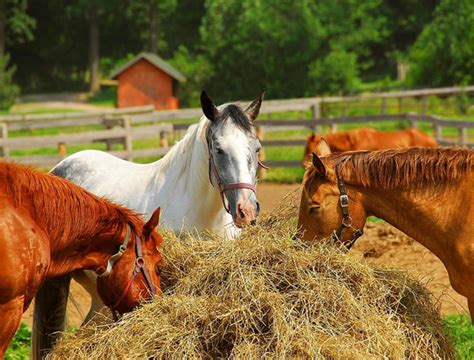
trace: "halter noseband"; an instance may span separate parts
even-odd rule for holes
[[[230,208],[226,205],[224,196],[226,191],[230,190],[239,189],[248,189],[252,191],[256,194],[256,185],[248,183],[242,183],[238,182],[234,183],[224,183],[217,170],[212,152],[211,144],[208,138],[207,139],[208,150],[209,156],[209,179],[212,185],[214,185],[212,179],[212,174],[214,175],[217,181],[217,187],[220,193],[220,194],[224,209],[230,214]],[[266,169],[270,169],[258,160],[257,166]]]
[[[342,211],[342,218],[340,227],[332,232],[331,238],[335,244],[343,245],[347,252],[353,246],[356,241],[364,232],[360,229],[355,229],[352,225],[352,219],[349,213],[349,198],[346,191],[346,187],[342,176],[340,172],[339,166],[338,164],[335,168],[336,175],[338,188],[340,193],[339,197],[339,201]],[[352,234],[352,239],[347,242],[342,241],[342,237],[346,229],[350,229],[354,230]]]
[[[135,261],[132,275],[123,291],[121,293],[117,302],[113,305],[109,306],[116,318],[115,311],[124,299],[137,275],[141,272],[144,278],[150,295],[152,296],[156,295],[156,288],[145,265],[145,260],[143,255],[142,242],[142,238],[135,233]],[[118,252],[110,257],[107,263],[106,271],[96,275],[99,277],[106,277],[110,275],[114,265],[122,256],[127,249],[131,233],[131,229],[129,223],[126,226],[126,235],[124,241],[120,246]]]

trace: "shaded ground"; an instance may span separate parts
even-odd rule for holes
[[[367,223],[364,235],[357,242],[352,251],[358,252],[364,258],[379,265],[383,265],[408,271],[424,283],[441,305],[441,312],[445,315],[463,312],[467,312],[467,301],[450,287],[448,276],[446,271],[440,260],[421,245],[388,224],[381,224]],[[285,184],[263,183],[258,186],[258,196],[263,210],[268,211],[277,206],[285,195],[290,192],[298,192],[299,184]],[[87,294],[74,282],[72,290],[72,298],[69,304],[68,317],[70,326],[79,326],[82,320],[87,313],[90,301]],[[25,322],[30,326],[32,321],[32,306],[24,316]]]

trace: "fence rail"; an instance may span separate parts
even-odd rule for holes
[[[67,145],[89,144],[98,142],[106,144],[106,149],[112,154],[125,159],[153,156],[163,156],[169,149],[168,135],[187,129],[191,124],[180,120],[194,119],[194,123],[203,115],[200,108],[193,109],[154,111],[152,106],[140,107],[89,113],[18,115],[0,116],[0,150],[4,158],[17,161],[43,166],[53,165],[67,155]],[[261,113],[271,114],[288,111],[311,111],[311,118],[294,120],[274,118],[258,121],[258,132],[264,147],[281,146],[302,146],[306,143],[304,139],[281,140],[265,140],[265,132],[287,129],[310,129],[319,133],[322,126],[330,126],[331,131],[336,131],[339,124],[353,124],[369,122],[404,121],[414,128],[423,122],[431,125],[437,141],[442,145],[464,145],[474,147],[474,143],[469,143],[468,130],[474,128],[474,122],[447,119],[425,114],[385,114],[383,101],[380,115],[328,117],[321,116],[321,105],[325,103],[348,102],[378,98],[382,99],[410,97],[423,97],[437,95],[443,96],[457,94],[474,93],[474,86],[462,87],[416,90],[391,93],[372,94],[348,97],[307,98],[303,99],[268,100],[263,103]],[[37,148],[57,148],[57,154],[20,156],[11,154],[23,150]],[[64,132],[68,131],[73,133],[61,133],[57,135],[29,136],[19,136],[18,130],[33,133],[38,129],[50,129],[57,128]],[[136,140],[154,139],[159,139],[160,147],[149,149],[134,149],[132,143]],[[443,138],[443,128],[458,128],[459,135],[457,140]],[[300,160],[282,161],[266,161],[271,166],[300,166]],[[119,143],[123,149],[117,151],[112,145]],[[83,127],[78,133],[76,127]]]

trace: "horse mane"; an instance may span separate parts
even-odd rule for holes
[[[333,161],[335,166],[340,166],[343,176],[349,172],[363,187],[376,186],[386,189],[405,187],[412,185],[455,180],[460,179],[474,168],[474,151],[463,148],[404,148],[373,151],[356,151],[330,155],[327,157]]]
[[[144,224],[135,212],[94,195],[69,181],[51,174],[44,173],[27,166],[0,161],[0,186],[11,198],[15,206],[25,208],[37,222],[43,225],[45,230],[53,238],[65,238],[74,239],[80,234],[97,234],[103,230],[121,226],[125,223],[129,223],[134,230],[141,232]]]

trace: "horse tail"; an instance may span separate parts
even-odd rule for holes
[[[65,328],[66,320],[66,312],[71,276],[69,274],[55,278],[45,281],[42,287],[36,295],[35,300],[33,324],[32,337],[32,360],[38,360],[43,359],[51,350]]]

